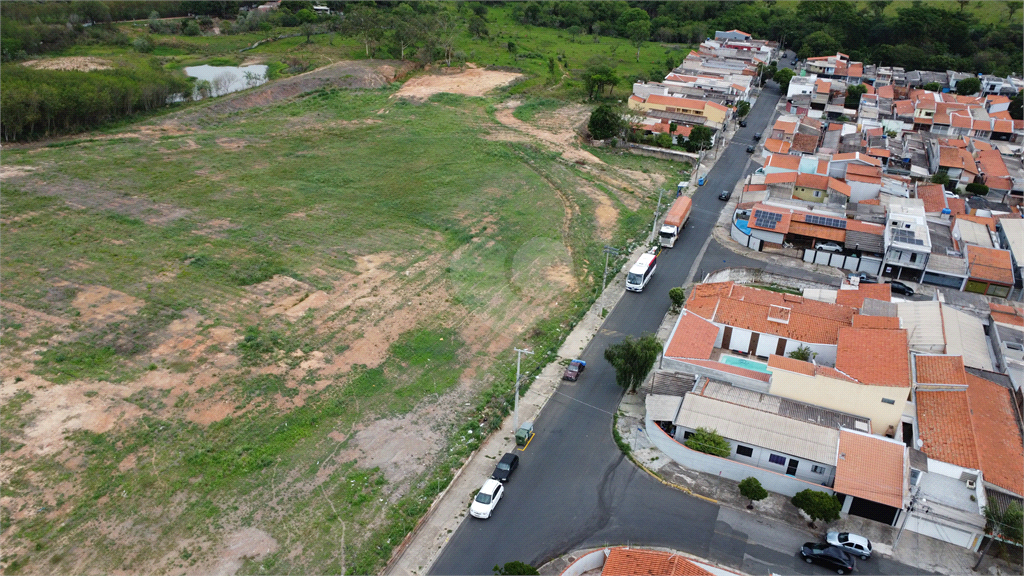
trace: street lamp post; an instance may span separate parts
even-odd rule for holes
[[[520,369],[521,363],[521,357],[523,353],[531,355],[535,353],[528,349],[517,349],[513,349],[517,352],[517,369],[515,385],[514,412],[514,431],[519,429],[519,424],[518,409],[519,399]]]
[[[657,233],[657,226],[658,218],[660,214],[660,207],[663,195],[665,191],[663,187],[659,191],[659,196],[657,208],[654,214],[654,221],[652,227],[652,231],[651,236],[652,240],[656,237]]]
[[[606,260],[604,269],[604,273],[602,285],[602,295],[606,287],[607,272],[609,255],[612,254],[619,255],[619,250],[610,246],[605,245],[603,250],[606,256]]]

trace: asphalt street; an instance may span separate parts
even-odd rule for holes
[[[517,560],[537,566],[574,549],[611,544],[660,546],[681,550],[753,573],[827,573],[826,568],[804,564],[797,551],[808,534],[788,526],[767,526],[762,519],[697,499],[661,484],[626,459],[612,440],[612,416],[624,391],[616,385],[613,368],[603,359],[604,348],[626,336],[655,332],[669,308],[668,288],[683,284],[725,204],[716,197],[757,167],[744,150],[755,132],[765,132],[779,98],[778,86],[769,82],[747,118],[748,127],[741,128],[708,175],[706,182],[695,194],[693,212],[675,247],[663,251],[654,277],[642,293],[626,293],[580,357],[587,362],[587,370],[577,383],[563,382],[535,421],[536,436],[521,457],[521,462],[493,516],[489,520],[465,519],[431,568],[431,574],[491,574],[495,565]],[[753,259],[753,264],[733,264],[744,259],[712,242],[705,256],[705,273],[728,265],[764,265]],[[918,574],[920,570],[878,558],[858,563],[859,573]]]

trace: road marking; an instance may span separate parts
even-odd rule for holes
[[[592,405],[565,394],[557,390],[553,393],[564,396],[570,400],[574,401],[594,409],[609,415],[614,415],[613,412],[608,411]]]

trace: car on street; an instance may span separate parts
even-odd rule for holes
[[[818,243],[814,246],[816,250],[820,250],[834,252],[838,253],[843,251],[843,247],[837,243],[833,242],[825,242],[823,243]]]
[[[849,273],[848,278],[851,279],[858,278],[860,283],[877,283],[878,281],[876,277],[862,271],[858,272]]]
[[[753,136],[753,140],[755,141],[759,141],[761,138],[762,134],[759,132],[758,132]]]
[[[854,533],[833,531],[826,534],[826,539],[827,543],[844,548],[848,553],[859,557],[864,560],[870,559],[873,547],[870,541],[865,537]]]
[[[739,123],[740,127],[745,127],[747,126],[747,122],[744,120],[740,120]]]
[[[895,280],[890,282],[891,291],[894,293],[906,296],[911,296],[915,295],[915,291],[909,286],[901,282]]]
[[[573,359],[566,368],[561,379],[571,381],[576,381],[581,373],[583,372],[586,366],[586,362],[578,359]]]
[[[729,190],[722,190],[718,197],[720,200],[727,201],[730,199],[731,195],[731,191]]]
[[[506,453],[498,462],[492,474],[491,478],[500,482],[507,482],[518,466],[519,462],[519,456],[513,453]]]
[[[746,152],[748,153],[752,153],[755,151],[755,147],[752,145],[748,145],[746,148]]]
[[[475,497],[470,507],[470,515],[476,518],[485,519],[490,518],[493,513],[495,507],[503,494],[504,487],[499,481],[492,479],[487,479],[480,490]]]
[[[855,568],[855,559],[841,548],[827,543],[808,542],[804,543],[800,551],[801,557],[808,563],[816,563],[834,570],[839,574],[843,574],[852,573]]]

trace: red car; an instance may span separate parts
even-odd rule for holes
[[[577,359],[573,359],[566,368],[562,378],[563,380],[576,381],[585,368],[587,362]]]

